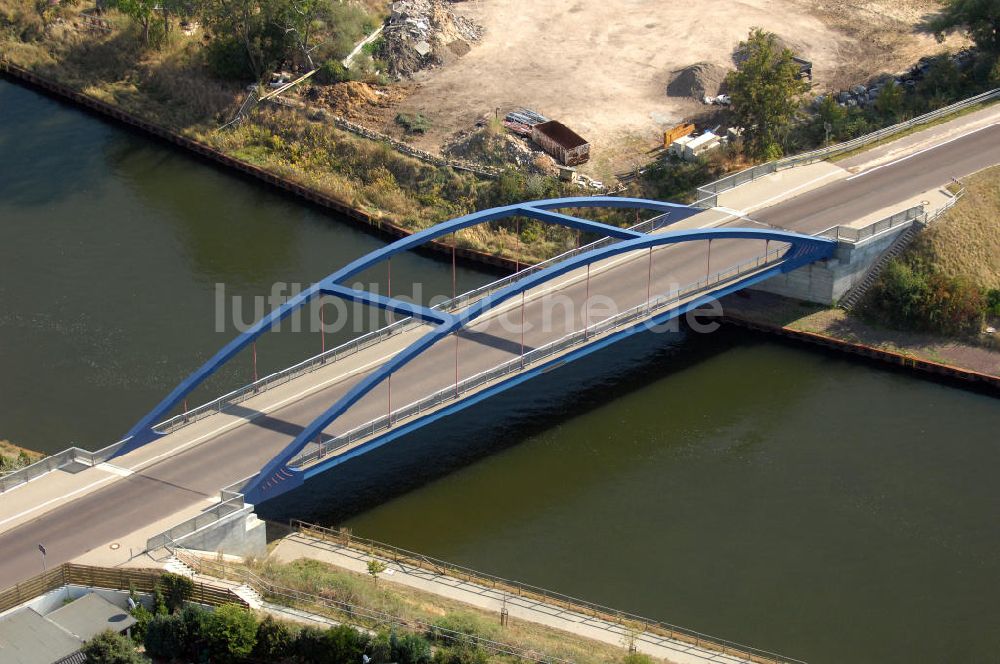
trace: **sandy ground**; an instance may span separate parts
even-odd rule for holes
[[[569,125],[592,143],[592,162],[584,170],[605,177],[645,161],[644,153],[655,145],[663,129],[707,108],[696,102],[666,96],[665,90],[673,71],[702,60],[730,67],[732,50],[754,25],[773,31],[814,64],[815,82],[820,88],[852,84],[881,71],[898,71],[925,54],[944,48],[918,27],[936,4],[933,0],[889,0],[843,2],[839,0],[700,0],[691,3],[668,0],[469,0],[454,4],[455,10],[484,25],[487,35],[467,55],[443,67],[421,72],[413,81],[412,94],[394,110],[423,113],[433,122],[434,130],[413,142],[425,149],[436,150],[445,138],[499,107],[502,111],[524,105]]]

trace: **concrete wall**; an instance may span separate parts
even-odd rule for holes
[[[218,552],[243,557],[266,557],[266,524],[256,517],[252,505],[248,505],[243,509],[227,516],[217,522],[181,539],[177,543],[188,549],[217,553]]]
[[[751,290],[758,290],[796,299],[827,305],[835,305],[856,284],[862,280],[869,270],[883,253],[904,232],[910,227],[907,223],[863,243],[839,242],[834,258],[816,262],[789,273],[777,276],[751,287]]]

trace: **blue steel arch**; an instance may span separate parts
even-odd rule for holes
[[[449,315],[423,307],[345,287],[343,282],[386,259],[467,227],[514,216],[524,216],[541,221],[626,240],[641,237],[642,233],[554,212],[563,208],[598,208],[650,210],[665,213],[682,213],[673,220],[679,220],[702,210],[681,204],[633,198],[599,197],[568,197],[542,200],[493,208],[465,215],[436,225],[397,241],[359,258],[294,296],[231,341],[186,378],[126,433],[125,443],[115,455],[120,456],[136,449],[162,436],[153,428],[194,389],[254,340],[316,297],[326,294],[344,297],[350,300],[374,305],[396,313],[400,313],[439,323],[450,320]]]
[[[755,282],[779,272],[787,272],[812,262],[830,257],[836,245],[835,241],[786,231],[746,228],[712,228],[670,232],[655,235],[635,234],[631,239],[582,254],[528,276],[474,303],[456,315],[436,313],[438,326],[397,354],[363,379],[314,420],[283,450],[269,462],[244,490],[250,502],[258,502],[297,487],[305,480],[303,471],[289,469],[289,462],[338,417],[387,378],[449,334],[459,331],[483,315],[509,299],[543,283],[591,263],[623,253],[672,244],[711,239],[751,239],[784,242],[790,245],[779,264],[752,277]],[[749,284],[749,279],[740,282],[740,288]],[[434,320],[430,315],[425,320]]]

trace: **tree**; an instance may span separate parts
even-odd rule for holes
[[[252,655],[254,659],[269,662],[278,662],[292,656],[294,652],[295,635],[286,623],[277,621],[268,615],[260,623],[257,629],[256,642]]]
[[[110,0],[109,6],[117,9],[126,15],[135,22],[139,24],[142,30],[143,40],[144,45],[149,46],[151,29],[155,16],[156,0]]]
[[[780,156],[782,139],[801,106],[801,96],[809,90],[809,84],[801,79],[799,66],[792,60],[792,52],[778,44],[776,36],[759,28],[752,28],[747,41],[741,43],[738,49],[740,60],[736,70],[727,75],[726,82],[731,100],[731,108],[739,124],[744,130],[744,149],[750,156],[769,159]]]
[[[392,661],[402,664],[429,664],[432,658],[432,652],[429,642],[418,634],[407,633],[400,636],[394,631],[390,637],[392,655]]]
[[[367,568],[368,574],[372,576],[374,582],[377,586],[378,575],[386,571],[387,565],[383,562],[376,559],[371,559],[367,564]]]
[[[187,652],[187,630],[183,618],[178,614],[170,615],[157,615],[147,625],[144,643],[146,653],[152,657],[167,660],[171,660],[180,653]]]
[[[1000,55],[1000,2],[996,0],[944,0],[944,9],[938,16],[931,20],[930,25],[940,40],[946,32],[962,29],[966,31],[979,49],[995,56]]]
[[[880,116],[884,119],[897,123],[903,110],[904,94],[902,86],[898,85],[895,80],[890,80],[880,91],[875,101],[875,107]]]
[[[97,635],[85,644],[82,650],[88,664],[148,664],[148,659],[137,652],[132,642],[125,637],[110,630],[105,631]]]
[[[238,604],[225,604],[215,609],[207,618],[204,635],[213,662],[230,663],[241,661],[250,655],[255,646],[258,626],[255,616],[248,610]]]
[[[161,575],[157,583],[157,589],[162,592],[169,613],[173,613],[183,607],[184,601],[190,597],[194,589],[194,582],[188,577],[168,572]]]
[[[207,24],[218,37],[212,48],[217,52],[228,53],[228,44],[240,44],[247,64],[246,70],[259,80],[265,73],[286,56],[296,42],[295,33],[284,28],[282,17],[289,16],[287,0],[203,0],[202,14]]]

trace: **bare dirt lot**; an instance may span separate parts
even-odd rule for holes
[[[592,162],[582,169],[603,178],[643,161],[642,154],[655,145],[663,129],[706,108],[696,101],[665,95],[674,70],[702,61],[730,67],[732,50],[754,25],[774,32],[802,56],[813,61],[816,87],[840,89],[877,73],[903,70],[922,55],[964,45],[955,39],[940,45],[920,27],[924,19],[938,7],[934,0],[699,0],[695,2],[668,0],[469,0],[453,4],[455,11],[485,26],[485,36],[471,51],[447,65],[419,73],[410,84],[411,92],[385,119],[388,125],[396,112],[422,113],[430,119],[433,129],[413,142],[435,152],[448,137],[495,110],[526,106],[569,125],[592,143]]]

